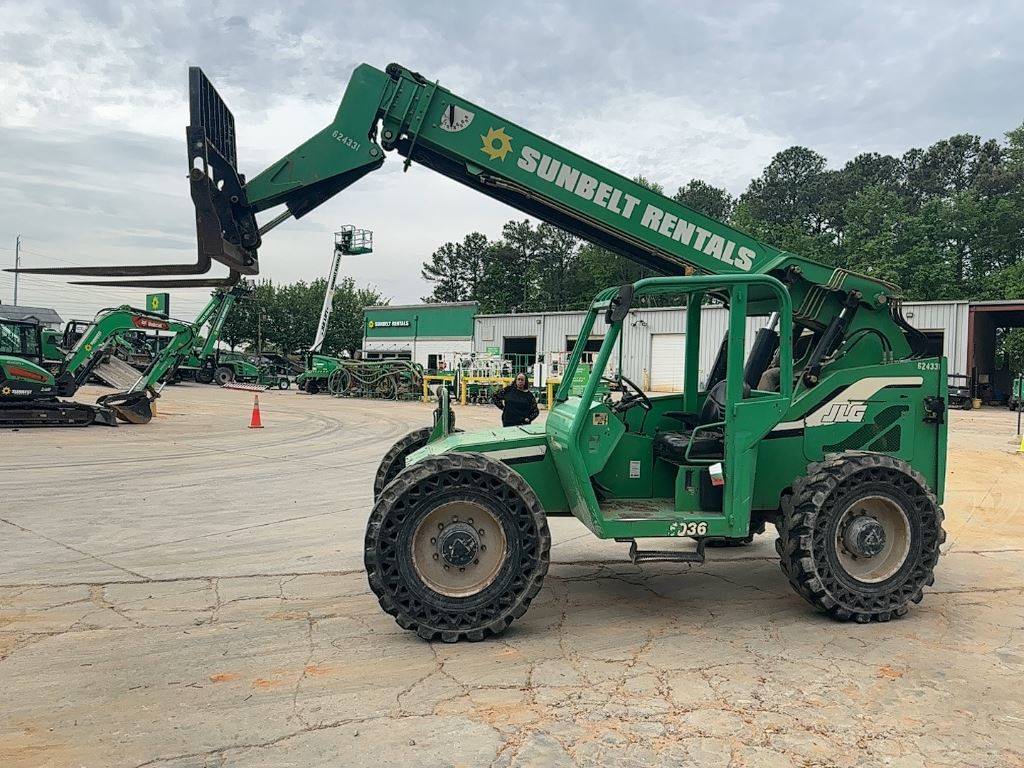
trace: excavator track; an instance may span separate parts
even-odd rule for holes
[[[96,424],[108,426],[118,426],[117,418],[111,409],[74,402],[54,399],[50,400],[0,403],[0,429],[43,427],[84,427]]]

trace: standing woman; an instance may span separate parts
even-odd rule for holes
[[[525,373],[518,373],[513,383],[508,385],[495,393],[492,398],[493,403],[502,410],[502,423],[504,427],[529,424],[540,414],[535,396],[529,388]]]

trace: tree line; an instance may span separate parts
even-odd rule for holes
[[[872,152],[860,154],[838,169],[828,168],[825,156],[798,145],[779,152],[739,197],[699,179],[677,189],[672,198],[686,206],[734,226],[771,245],[833,265],[839,265],[896,283],[908,300],[993,299],[1024,297],[1024,124],[999,141],[961,133],[922,149],[911,149],[899,157]],[[647,276],[649,272],[625,258],[578,239],[548,224],[532,225],[527,219],[507,222],[496,240],[474,231],[458,242],[443,243],[422,265],[422,276],[432,287],[424,302],[478,301],[483,312],[519,312],[585,308],[600,289]],[[661,185],[641,177],[633,180],[664,194]]]
[[[240,346],[253,350],[272,350],[287,354],[298,354],[308,349],[314,340],[326,289],[326,278],[319,278],[309,283],[302,281],[279,285],[267,280],[249,284],[252,290],[249,296],[236,302],[222,330],[221,340],[233,350]],[[323,347],[324,354],[336,355],[344,351],[351,352],[361,347],[363,336],[363,309],[367,306],[388,304],[388,300],[374,288],[357,288],[352,278],[339,279],[333,302],[332,314]]]

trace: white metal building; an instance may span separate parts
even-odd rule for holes
[[[1009,301],[1003,302],[944,301],[940,302],[904,302],[904,315],[911,324],[926,333],[936,353],[946,355],[950,374],[976,375],[980,384],[995,383],[1001,379],[995,357],[997,328],[1024,327],[1024,302]],[[686,308],[675,308],[633,309],[625,325],[623,344],[623,373],[651,391],[675,391],[681,389]],[[585,316],[583,311],[566,312],[476,315],[472,350],[478,354],[529,355],[543,356],[549,372],[573,348]],[[723,307],[705,306],[702,324],[702,344],[699,377],[702,381],[710,369],[727,326],[728,314]],[[598,317],[587,348],[596,350],[605,331],[603,319]],[[754,334],[768,319],[748,318],[747,343],[752,343]]]

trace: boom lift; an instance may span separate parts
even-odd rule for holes
[[[233,117],[201,70],[191,69],[192,120],[187,136],[200,259],[213,258],[235,271],[257,272],[260,237],[289,216],[301,217],[382,164],[388,150],[428,168],[668,276],[607,289],[595,297],[545,423],[470,433],[456,432],[444,391],[432,427],[412,433],[388,451],[379,467],[364,549],[368,579],[383,609],[425,639],[478,640],[503,630],[526,611],[548,570],[550,540],[546,516],[574,515],[597,536],[628,542],[634,560],[702,561],[708,543],[744,544],[768,522],[777,525],[781,569],[799,595],[837,620],[884,621],[903,615],[931,583],[943,536],[941,507],[946,459],[946,362],[926,355],[923,337],[903,320],[897,288],[885,282],[773,248],[571,152],[393,63],[383,71],[364,64],[356,68],[332,123],[248,182],[237,172]],[[618,370],[610,383],[623,393],[601,395],[602,372],[621,352],[622,329],[636,300],[669,293],[688,302],[684,392],[651,398]],[[709,381],[698,382],[702,303],[713,298],[729,307],[728,333]],[[609,326],[581,396],[570,395],[582,351],[599,315]],[[695,551],[641,550],[635,541],[650,537],[695,539]],[[746,355],[747,316],[771,315]],[[282,204],[287,210],[260,228],[255,214]]]
[[[331,374],[342,366],[342,361],[338,358],[322,354],[322,350],[333,309],[333,302],[342,256],[366,254],[373,252],[372,232],[364,229],[357,229],[352,225],[344,225],[335,235],[334,255],[327,279],[324,300],[314,341],[306,354],[306,368],[296,379],[298,388],[311,394],[315,394],[327,388],[327,382]]]

